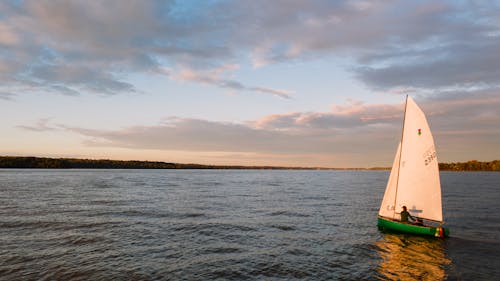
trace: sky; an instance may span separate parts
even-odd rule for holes
[[[221,1],[147,1],[97,0],[91,1],[17,0],[0,2],[0,155],[155,161],[228,165],[265,165],[321,167],[362,167],[391,166],[400,136],[406,95],[412,96],[426,114],[433,133],[440,162],[500,160],[500,1],[313,1],[275,0]]]

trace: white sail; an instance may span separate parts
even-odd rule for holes
[[[399,169],[399,161],[400,157],[401,143],[399,143],[396,154],[391,171],[382,202],[379,211],[379,215],[385,217],[395,219],[395,201],[397,184]]]
[[[392,214],[386,211],[382,212],[385,204],[386,206],[390,204],[390,198],[386,200],[385,195],[379,213],[382,216],[390,218],[399,218],[398,214],[401,210],[402,206],[407,206],[409,212],[414,216],[435,221],[442,222],[441,190],[440,185],[438,164],[432,135],[424,114],[410,96],[407,99],[401,144],[396,155],[386,191],[386,195],[393,198],[394,209]],[[394,183],[395,180],[395,192],[392,191]]]

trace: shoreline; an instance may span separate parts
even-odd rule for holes
[[[390,170],[390,167],[352,168],[303,167],[271,166],[255,166],[233,165],[209,165],[189,163],[188,164],[156,161],[117,160],[103,159],[88,159],[66,158],[31,157],[19,156],[0,156],[0,168],[7,169],[203,169],[226,170],[335,170],[358,171],[379,171]],[[467,162],[447,163],[439,163],[439,171],[500,171],[500,160],[495,160],[487,162],[483,162],[472,160]]]

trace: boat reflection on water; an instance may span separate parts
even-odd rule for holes
[[[375,243],[382,261],[378,268],[378,274],[382,280],[442,280],[446,278],[445,267],[452,262],[445,255],[443,240],[424,237],[401,235],[403,234],[391,234],[385,233],[380,241]]]

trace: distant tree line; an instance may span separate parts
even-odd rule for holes
[[[288,167],[256,166],[235,166],[213,165],[189,164],[172,163],[164,162],[142,161],[99,160],[87,159],[59,158],[25,157],[0,156],[0,168],[30,168],[53,169],[292,169]],[[299,169],[314,169],[312,168],[296,168]]]
[[[442,171],[500,171],[500,160],[496,160],[488,162],[482,162],[474,160],[471,160],[471,161],[459,163],[439,163],[439,169]]]
[[[186,164],[164,162],[142,161],[99,160],[87,159],[59,158],[25,157],[0,156],[0,168],[31,168],[54,169],[298,169],[309,170],[324,169],[326,168],[306,167],[288,167],[266,166],[245,166]],[[496,160],[488,162],[483,162],[473,160],[460,163],[439,163],[439,169],[442,171],[500,171],[500,160]],[[388,170],[391,168],[377,167],[369,170]],[[367,170],[363,168],[352,168],[348,169],[342,168],[340,170]]]
[[[148,169],[154,168],[161,169],[169,169],[176,168],[176,164],[172,163],[139,161],[127,161],[105,160],[76,159],[64,158],[50,158],[28,157],[0,157],[0,168],[36,168],[59,169],[84,168],[108,168],[125,169],[129,168]]]

